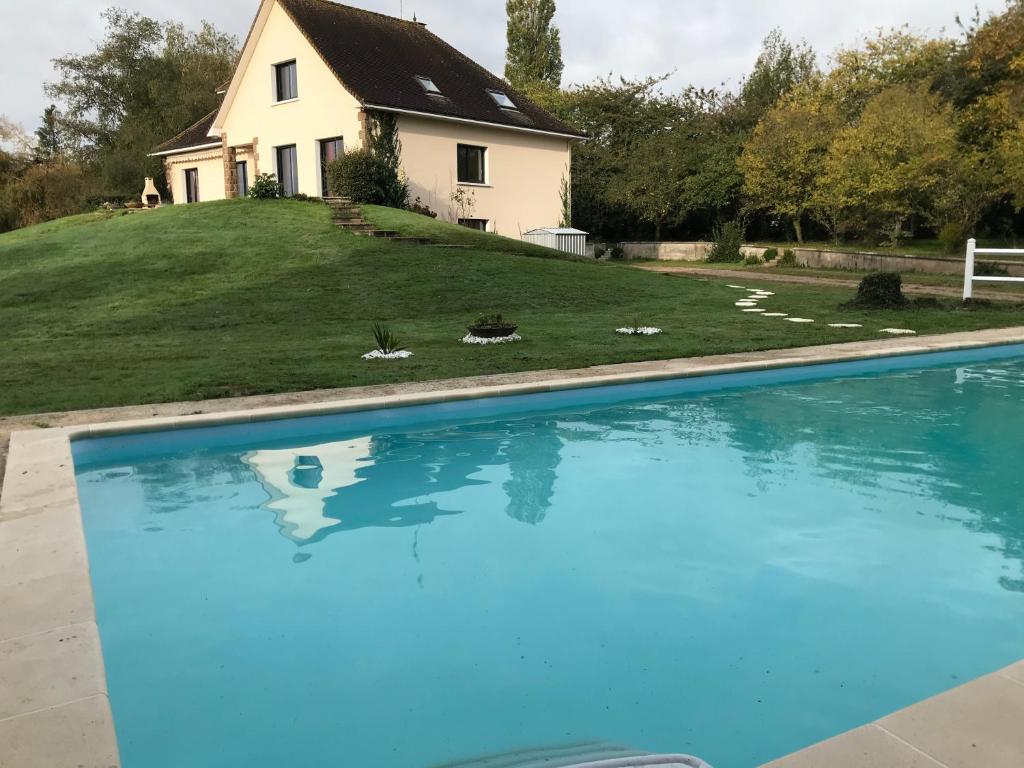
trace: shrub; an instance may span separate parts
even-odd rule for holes
[[[386,164],[367,150],[363,149],[345,153],[327,165],[328,187],[337,195],[350,198],[354,203],[383,204],[384,194],[382,179],[387,172]]]
[[[468,328],[471,334],[475,336],[487,338],[497,338],[514,334],[518,327],[513,321],[506,319],[499,313],[492,314],[481,314]]]
[[[594,255],[595,259],[599,259],[603,257],[606,252],[606,248],[600,244],[596,244],[594,248]]]
[[[762,255],[763,260],[767,263],[775,260],[778,256],[778,248],[768,248]]]
[[[0,231],[11,226],[26,226],[82,212],[89,209],[90,188],[94,183],[82,165],[74,163],[55,162],[30,165],[21,175],[7,177],[0,171],[0,187],[5,196],[0,205],[3,209],[0,213]],[[0,160],[4,154],[0,148]]]
[[[798,266],[795,256],[795,252],[791,249],[785,249],[779,261],[779,266],[788,267],[794,267]]]
[[[964,250],[967,238],[967,229],[958,223],[948,223],[939,230],[938,239],[944,253],[949,254],[957,254]]]
[[[715,225],[713,232],[713,243],[706,260],[707,262],[734,263],[741,262],[743,258],[740,250],[743,239],[743,228],[736,220]]]
[[[620,245],[616,245],[611,248],[610,253],[610,258],[617,260],[625,258],[625,251]]]
[[[762,263],[761,257],[755,254],[748,254],[744,259],[744,264],[750,266],[758,265]]]
[[[860,282],[856,296],[847,306],[862,308],[877,308],[881,309],[906,307],[908,301],[902,292],[902,279],[900,273],[890,272],[876,272],[865,276]]]
[[[389,328],[378,323],[375,323],[371,326],[377,350],[384,354],[390,354],[404,350],[397,337]]]
[[[283,188],[274,174],[263,173],[257,175],[249,189],[248,196],[252,199],[276,199],[283,196]]]
[[[408,206],[408,210],[415,213],[437,219],[438,214],[420,200],[421,199],[418,195],[413,202]]]

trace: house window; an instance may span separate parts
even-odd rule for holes
[[[292,196],[298,192],[297,165],[296,145],[289,145],[276,148],[277,170],[277,177],[282,187],[285,196]]]
[[[184,169],[185,192],[187,203],[192,203],[199,202],[198,168]]]
[[[239,197],[244,197],[248,195],[248,184],[247,161],[236,161],[235,166],[237,192]]]
[[[426,93],[432,95],[441,95],[441,91],[433,81],[431,78],[423,76],[415,76],[415,78],[423,88]]]
[[[460,218],[458,221],[459,225],[483,232],[487,231],[488,220],[480,219],[474,219]]]
[[[481,184],[486,183],[486,148],[482,147],[459,144],[457,148],[458,183]]]
[[[488,93],[498,106],[504,109],[516,110],[517,108],[515,104],[511,100],[504,92],[492,90],[488,90]]]
[[[275,82],[275,100],[278,102],[285,101],[297,98],[296,62],[294,60],[287,62],[281,63],[274,66]]]
[[[322,196],[327,197],[332,196],[333,193],[329,190],[327,171],[328,164],[341,156],[344,152],[343,138],[339,137],[323,140],[319,141],[320,149],[321,184]]]

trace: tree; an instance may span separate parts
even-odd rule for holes
[[[823,80],[823,93],[833,104],[844,120],[854,122],[870,100],[886,89],[898,85],[913,87],[920,85],[931,87],[944,77],[956,50],[956,42],[943,38],[932,40],[910,33],[905,28],[880,32],[874,37],[865,39],[861,47],[837,51],[834,57],[834,66]]]
[[[806,82],[817,74],[816,54],[805,42],[795,45],[784,38],[780,30],[774,28],[763,41],[762,48],[751,73],[743,82],[738,97],[740,120],[744,127],[753,126],[766,112],[795,87]]]
[[[713,114],[696,113],[677,123],[668,131],[654,135],[638,144],[632,152],[619,182],[612,187],[611,199],[630,210],[640,221],[654,226],[655,239],[661,240],[664,226],[677,226],[689,217],[703,213],[709,220],[717,218],[735,202],[741,181],[736,162],[740,146],[740,135],[723,129]]]
[[[936,192],[948,178],[952,160],[957,154],[956,132],[951,107],[922,85],[914,87],[900,85],[889,88],[868,101],[858,122],[841,130],[830,147],[824,163],[824,172],[817,186],[816,195],[821,204],[837,206],[846,211],[857,208],[866,227],[876,226],[886,234],[889,243],[897,244],[908,220],[913,215],[933,216]]]
[[[947,75],[940,83],[943,92],[959,111],[963,125],[962,136],[971,144],[987,151],[998,145],[1004,132],[1014,130],[1017,120],[1022,117],[1021,95],[1024,91],[1024,1],[1009,2],[1004,13],[990,15],[984,22],[978,15],[963,29],[965,40],[958,50]]]
[[[751,208],[769,211],[790,219],[798,242],[803,243],[802,219],[810,210],[822,163],[838,127],[837,117],[832,109],[818,100],[810,89],[801,89],[798,96],[785,99],[766,114],[758,124],[744,147],[737,164],[743,175],[743,191]]]
[[[397,119],[393,113],[374,112],[369,121],[369,149],[380,164],[379,181],[383,204],[394,208],[405,208],[408,203],[409,193],[408,184],[401,172],[401,142],[398,134]]]
[[[18,226],[18,212],[13,199],[12,188],[17,180],[30,164],[33,146],[30,139],[21,126],[0,115],[0,232],[8,231]]]
[[[531,85],[540,83],[555,88],[560,86],[563,68],[559,30],[552,25],[555,8],[555,0],[506,0],[507,20],[507,41],[505,77],[516,88],[526,88]]]
[[[575,226],[604,237],[615,238],[630,236],[638,225],[635,211],[616,202],[616,190],[626,169],[635,163],[634,152],[639,144],[670,129],[683,115],[681,99],[664,94],[660,87],[667,76],[634,81],[621,78],[617,81],[609,77],[565,91],[548,90],[544,106],[565,121],[587,135],[588,140],[575,146],[572,155],[571,184],[572,218]]]
[[[1024,209],[1024,120],[1021,120],[1011,129],[1004,132],[1001,138],[997,155],[1002,169],[1005,186],[1013,199],[1015,207],[1018,211]]]
[[[111,7],[102,14],[106,27],[105,35],[93,52],[82,55],[70,54],[53,60],[60,79],[46,85],[46,93],[63,106],[62,120],[67,141],[75,147],[78,158],[87,161],[109,193],[135,196],[144,176],[162,177],[162,163],[146,156],[154,146],[214,109],[220,103],[215,88],[230,76],[237,53],[236,38],[218,32],[205,22],[198,32],[187,31],[179,24],[159,22],[138,14]]]
[[[53,162],[61,158],[64,153],[64,141],[60,124],[60,118],[55,105],[51,105],[44,110],[40,127],[35,131],[36,141],[33,155],[35,161],[41,163]]]

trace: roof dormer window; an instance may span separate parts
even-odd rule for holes
[[[415,78],[423,88],[426,93],[430,95],[441,95],[441,91],[433,81],[431,78],[424,76],[415,76]]]
[[[488,90],[488,93],[498,106],[504,109],[515,110],[518,108],[505,93],[501,91],[492,90]]]

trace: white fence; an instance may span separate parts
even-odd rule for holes
[[[963,294],[963,300],[971,299],[973,293],[973,283],[978,282],[1007,283],[1024,283],[1024,277],[994,276],[975,276],[975,255],[1015,255],[1024,256],[1024,249],[976,248],[976,239],[968,239],[966,254]]]

